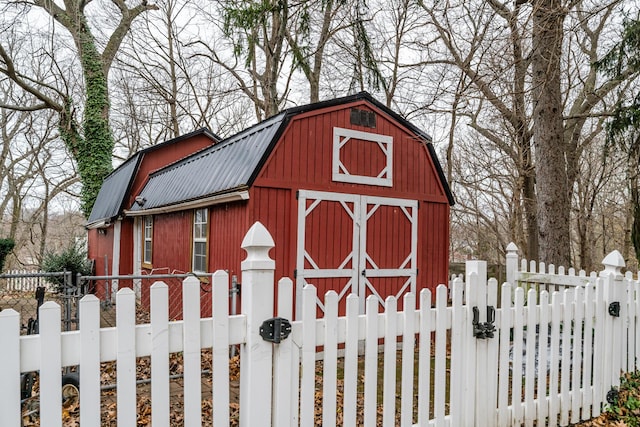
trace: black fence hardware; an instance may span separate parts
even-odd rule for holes
[[[609,304],[608,311],[609,314],[614,317],[620,317],[620,302],[613,302]]]
[[[494,334],[496,330],[495,325],[495,308],[492,306],[487,306],[487,322],[479,322],[479,310],[477,306],[472,307],[473,313],[473,337],[480,339],[494,338]]]
[[[291,325],[289,321],[284,318],[276,317],[264,321],[261,325],[259,335],[266,341],[278,344],[283,340],[287,338],[291,332]]]

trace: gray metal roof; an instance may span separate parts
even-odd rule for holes
[[[110,174],[104,180],[95,202],[91,213],[86,225],[87,228],[97,224],[103,221],[107,222],[120,215],[125,207],[124,204],[127,200],[131,186],[136,175],[141,161],[145,154],[163,147],[180,142],[197,135],[204,135],[210,138],[214,141],[220,141],[219,137],[206,128],[202,128],[194,131],[143,149],[137,152],[123,163]]]
[[[87,226],[90,226],[101,221],[106,221],[118,216],[122,208],[122,205],[132,181],[134,179],[141,154],[136,153],[105,178],[92,209],[90,216],[87,222]]]
[[[130,210],[136,211],[168,206],[202,198],[249,186],[268,155],[271,145],[276,142],[286,117],[286,113],[281,113],[231,137],[211,147],[194,154],[178,162],[151,174],[147,183],[138,196],[145,199],[143,206],[135,202]]]

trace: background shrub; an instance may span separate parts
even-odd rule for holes
[[[0,272],[4,270],[4,266],[5,260],[8,254],[14,249],[15,243],[13,239],[9,238],[0,239]]]
[[[89,275],[92,273],[91,268],[91,264],[87,257],[86,252],[80,243],[75,243],[58,253],[51,252],[47,252],[42,260],[41,269],[45,272],[61,272],[66,271],[72,273],[72,283],[75,284],[76,276],[79,272],[82,275]],[[48,280],[56,285],[60,292],[64,286],[64,277],[53,277]]]

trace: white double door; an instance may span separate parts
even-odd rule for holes
[[[318,289],[318,305],[324,311],[323,300],[324,293],[330,290],[336,291],[340,299],[351,293],[358,294],[360,302],[360,312],[364,314],[365,298],[375,294],[383,308],[385,298],[391,295],[399,298],[407,291],[416,292],[418,219],[418,201],[412,200],[367,196],[355,194],[336,193],[300,190],[298,194],[298,217],[296,279],[297,311],[301,306],[302,288],[307,284],[314,284]]]

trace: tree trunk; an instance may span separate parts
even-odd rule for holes
[[[87,98],[85,108],[83,126],[83,138],[77,154],[76,159],[83,185],[82,198],[82,211],[88,219],[104,179],[112,170],[111,160],[114,146],[114,142],[109,125],[109,105],[107,77],[103,67],[102,57],[97,50],[94,38],[86,26],[86,31],[79,35],[79,46],[80,58],[84,74]]]
[[[532,172],[524,175],[523,191],[525,223],[527,235],[527,251],[526,255],[528,259],[535,260],[539,260],[539,254],[538,250],[539,246],[538,213],[537,208],[537,199],[535,189],[535,177]]]
[[[537,189],[539,240],[539,260],[551,264],[568,266],[570,262],[570,205],[563,134],[563,116],[560,71],[563,34],[563,23],[566,13],[558,0],[539,0],[533,2],[533,45],[532,58],[534,111],[533,116],[534,122],[533,133],[536,161],[536,185]]]

